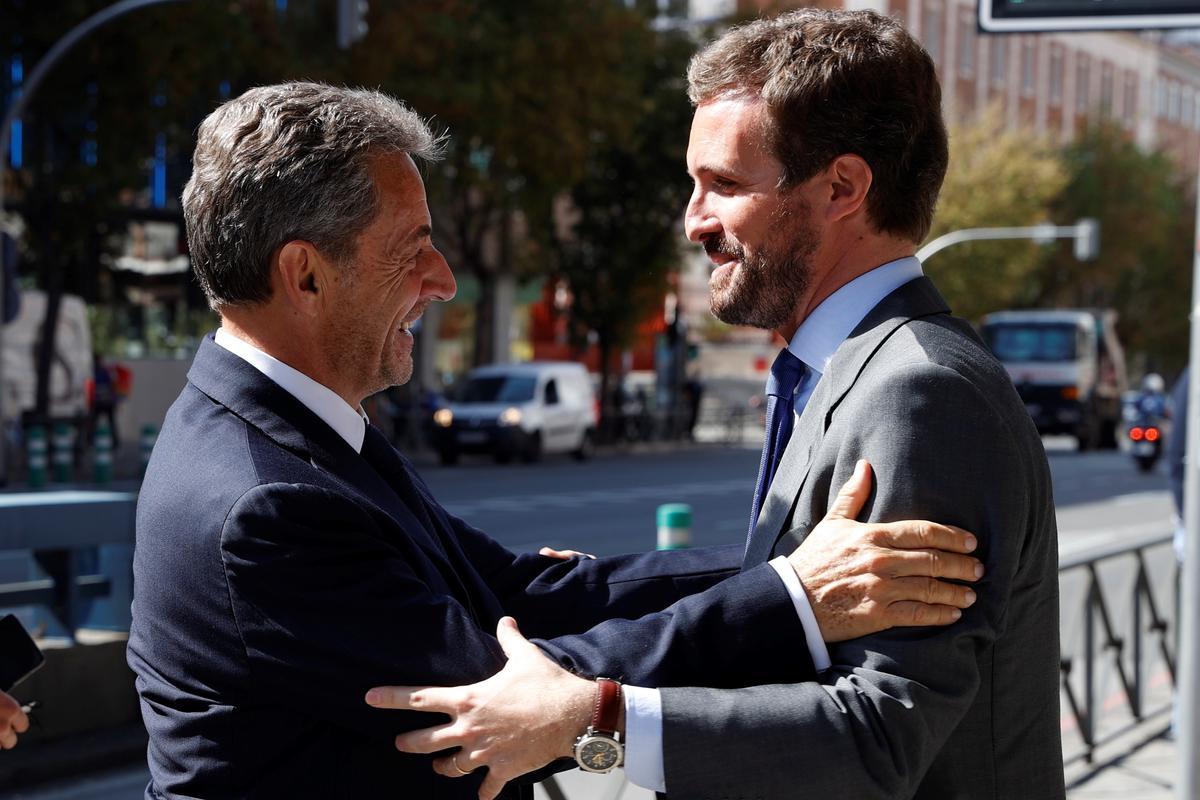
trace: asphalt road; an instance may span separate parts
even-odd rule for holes
[[[673,452],[602,455],[582,464],[566,458],[550,458],[539,464],[498,467],[485,460],[467,460],[455,468],[429,467],[422,471],[437,497],[451,510],[514,550],[535,550],[542,545],[577,548],[602,555],[654,548],[655,510],[661,502],[683,502],[694,506],[693,544],[697,546],[744,541],[748,519],[748,508],[759,457],[756,445],[738,447],[701,446]],[[1123,540],[1142,531],[1168,531],[1173,527],[1170,498],[1162,470],[1148,475],[1139,474],[1129,458],[1119,453],[1076,453],[1067,441],[1046,441],[1053,476],[1060,537],[1060,552],[1064,555]],[[139,767],[2,796],[35,800],[109,800],[140,797],[147,778],[144,768]],[[1083,581],[1072,577],[1063,582],[1063,647],[1069,647],[1082,636],[1079,607],[1084,591]],[[614,795],[615,783],[572,779],[567,791],[572,800]],[[1096,680],[1100,703],[1119,706],[1112,670],[1100,669]],[[1157,584],[1166,585],[1171,562],[1168,551],[1160,551],[1151,567]],[[1115,583],[1124,587],[1134,573],[1131,568],[1119,566],[1109,571]],[[1064,741],[1073,742],[1072,721],[1064,715]],[[1162,675],[1151,666],[1148,681],[1163,689]],[[627,789],[622,796],[631,799],[643,795]],[[1124,619],[1119,609],[1113,613],[1118,624]]]

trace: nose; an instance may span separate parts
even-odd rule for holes
[[[690,197],[685,213],[684,224],[686,236],[690,241],[699,243],[709,236],[720,233],[721,227],[718,219],[708,206],[706,202],[706,194],[697,186]]]
[[[423,285],[423,295],[431,300],[449,301],[455,296],[457,289],[456,281],[447,261],[441,253],[435,248],[426,255],[425,274]]]

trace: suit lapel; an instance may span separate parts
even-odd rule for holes
[[[387,513],[435,563],[446,564],[446,556],[432,534],[381,476],[331,428],[295,398],[242,359],[216,344],[210,334],[202,342],[187,378],[197,389],[241,418],[278,444],[337,480],[347,491],[358,495]]]
[[[922,277],[902,285],[882,300],[864,319],[837,349],[801,416],[784,452],[779,467],[769,489],[744,560],[744,567],[751,567],[768,560],[792,513],[811,468],[813,456],[831,425],[836,410],[880,347],[901,327],[913,319],[950,312],[948,306],[929,279]],[[819,519],[799,521],[807,527],[815,526]]]

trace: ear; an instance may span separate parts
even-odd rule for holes
[[[873,181],[872,169],[862,157],[852,154],[844,154],[834,159],[826,169],[824,185],[828,193],[826,199],[827,203],[826,212],[827,221],[834,222],[848,219],[861,211],[865,211],[866,199]]]
[[[324,299],[323,292],[328,286],[328,265],[325,260],[311,243],[303,240],[293,240],[284,244],[277,253],[274,274],[276,284],[275,289],[295,312],[308,316],[317,313]]]

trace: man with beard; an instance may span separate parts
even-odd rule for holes
[[[953,521],[978,533],[986,573],[977,602],[954,627],[894,630],[831,646],[829,668],[794,681],[736,689],[624,687],[629,711],[616,730],[625,733],[627,775],[636,783],[678,798],[758,797],[947,798],[1061,798],[1064,794],[1059,731],[1056,528],[1047,466],[1041,442],[1006,374],[965,321],[954,319],[913,253],[928,233],[949,156],[935,67],[927,54],[896,21],[868,12],[832,12],[807,9],[733,29],[694,57],[687,76],[695,111],[686,162],[695,187],[684,218],[689,239],[702,244],[715,266],[711,277],[712,311],[723,321],[774,330],[787,344],[773,366],[767,389],[769,423],[744,560],[749,570],[808,538],[837,486],[864,457],[875,469],[878,487],[865,513],[873,522],[914,516]],[[538,700],[597,692],[578,676],[620,676],[621,660],[598,649],[582,654],[523,640],[509,620],[498,632],[510,661],[498,676],[467,688],[381,687],[367,697],[372,704],[447,713],[450,723],[397,737],[399,749],[421,753],[460,747],[459,762],[490,770],[482,797],[491,797],[505,779],[571,752],[572,739],[546,723],[571,716]],[[566,727],[592,748],[601,715],[582,713]]]

